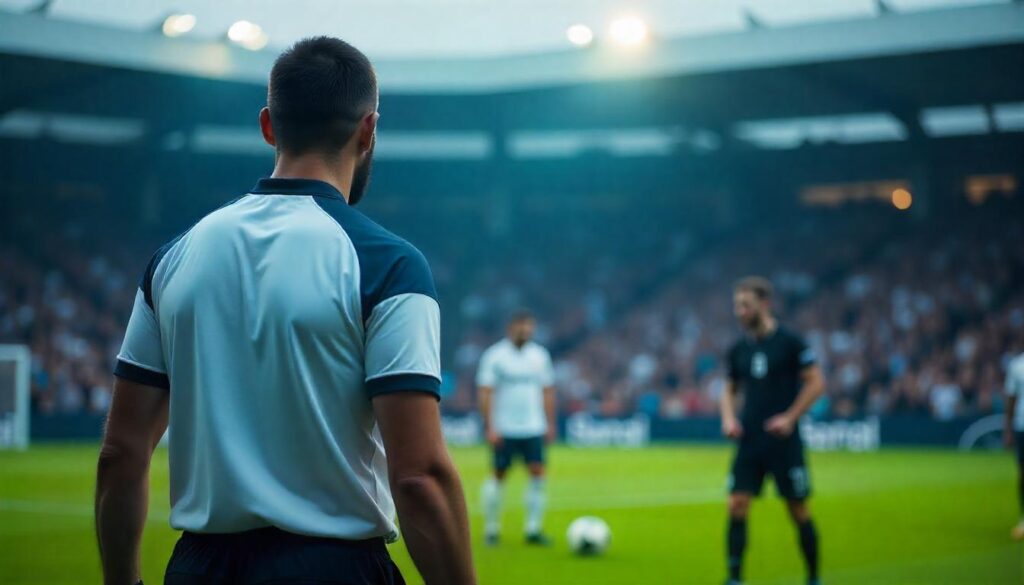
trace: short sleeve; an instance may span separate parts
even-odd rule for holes
[[[164,360],[159,328],[154,310],[147,301],[141,287],[137,292],[121,349],[118,355],[114,373],[117,377],[145,385],[168,389],[170,385]]]
[[[552,362],[550,354],[547,350],[542,350],[542,360],[541,373],[540,377],[542,386],[547,387],[553,386],[554,382],[554,374]]]
[[[817,362],[817,357],[814,349],[810,347],[802,337],[796,336],[794,338],[794,352],[796,356],[797,365],[802,369],[815,365]]]
[[[422,391],[440,397],[440,313],[438,303],[431,297],[416,293],[403,293],[388,298],[378,303],[371,312],[366,325],[365,357],[366,387],[371,397],[383,394],[406,391]]]
[[[484,352],[477,370],[476,383],[478,387],[495,387],[497,383],[497,377],[495,353],[492,348]]]

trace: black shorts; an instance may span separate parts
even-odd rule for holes
[[[405,585],[402,576],[392,561],[382,538],[354,541],[296,535],[273,527],[232,534],[198,534],[185,532],[176,544],[165,574],[165,585],[327,585]]]
[[[803,500],[810,496],[811,490],[809,475],[807,471],[802,441],[796,436],[783,439],[767,436],[755,436],[742,438],[732,464],[729,485],[730,493],[742,492],[760,495],[765,476],[771,475],[775,483],[778,494],[785,499],[798,501]]]
[[[1018,464],[1021,469],[1024,470],[1024,432],[1019,431],[1015,433],[1015,444]]]
[[[517,457],[521,457],[526,464],[543,464],[545,460],[545,440],[542,436],[523,438],[503,438],[500,444],[494,448],[493,463],[495,470],[502,472],[508,469]]]

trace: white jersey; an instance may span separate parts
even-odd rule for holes
[[[490,414],[493,427],[499,435],[509,438],[521,438],[541,436],[547,432],[547,418],[545,414],[543,388],[553,385],[553,370],[549,353],[545,348],[535,342],[528,342],[520,348],[506,338],[487,349],[482,356],[476,380],[478,386],[494,388]]]
[[[1014,415],[1014,430],[1020,432],[1024,432],[1024,354],[1022,354],[1011,360],[1008,365],[1005,386],[1007,396],[1017,396],[1016,409]]]
[[[423,255],[349,206],[338,191],[326,183],[303,179],[262,179],[252,192],[210,214],[155,254],[142,279],[115,372],[121,378],[170,390],[169,446],[171,526],[198,533],[231,533],[272,526],[294,533],[349,539],[363,539],[394,534],[395,528],[384,453],[370,399],[385,392],[420,391],[437,395],[440,383],[439,311],[431,275]]]

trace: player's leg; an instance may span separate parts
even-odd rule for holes
[[[802,445],[795,442],[778,452],[771,469],[779,494],[786,500],[789,513],[797,529],[800,549],[806,565],[809,584],[818,584],[818,534],[807,503],[811,490]]]
[[[544,437],[535,437],[525,441],[523,454],[527,467],[530,479],[526,494],[526,507],[527,511],[525,527],[526,538],[528,543],[533,544],[548,545],[551,541],[543,534],[543,521],[546,504],[546,479],[545,446]]]
[[[1018,493],[1021,510],[1021,517],[1017,524],[1012,531],[1012,537],[1016,540],[1024,540],[1024,432],[1017,432],[1015,438],[1018,468]]]
[[[788,500],[787,504],[790,515],[793,520],[798,532],[798,537],[801,550],[807,569],[809,583],[818,584],[818,538],[816,528],[810,513],[807,499],[801,500]]]
[[[493,447],[493,476],[484,482],[481,493],[485,520],[485,540],[488,545],[496,545],[500,539],[501,523],[501,511],[504,487],[504,480],[512,459],[512,453],[508,439],[503,439],[499,444]]]
[[[728,584],[740,584],[742,577],[743,559],[747,542],[747,523],[750,505],[753,497],[760,493],[764,478],[765,470],[752,448],[748,445],[741,443],[732,465],[729,478],[728,515],[727,537],[726,541],[727,553]]]

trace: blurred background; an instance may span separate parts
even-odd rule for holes
[[[1024,169],[1024,17],[1019,3],[935,0],[734,1],[655,2],[491,2],[400,0],[382,2],[48,2],[4,0],[0,3],[0,157],[3,161],[0,221],[0,341],[30,346],[32,425],[38,436],[95,434],[110,398],[111,365],[145,261],[159,245],[272,170],[273,152],[260,139],[255,115],[265,102],[265,80],[276,52],[304,35],[334,30],[374,58],[381,80],[380,130],[372,190],[362,209],[424,250],[436,274],[444,317],[445,410],[455,415],[474,409],[473,373],[481,350],[501,336],[505,317],[517,306],[533,307],[541,320],[539,338],[556,356],[561,411],[618,417],[638,412],[669,421],[712,415],[723,384],[722,354],[737,332],[730,311],[730,284],[739,276],[757,272],[776,281],[783,320],[806,334],[825,364],[829,393],[812,411],[816,418],[908,417],[942,421],[972,420],[1001,411],[1001,384],[1008,356],[1024,350],[1024,238],[1020,175]]]
[[[781,321],[806,336],[824,366],[828,390],[801,426],[811,456],[827,583],[1020,584],[1024,561],[1006,533],[1018,514],[1012,457],[999,452],[1007,361],[1024,349],[1024,2],[1007,0],[132,0],[0,0],[0,582],[57,584],[99,581],[90,506],[98,440],[111,397],[112,371],[137,284],[156,248],[273,171],[273,150],[262,142],[257,122],[272,61],[289,43],[315,33],[342,37],[367,53],[377,68],[382,94],[374,173],[361,210],[424,251],[433,269],[442,307],[444,426],[467,489],[475,542],[482,527],[475,496],[488,472],[472,381],[482,351],[502,336],[506,319],[515,308],[532,307],[539,319],[538,339],[554,356],[562,441],[552,452],[549,529],[557,537],[579,514],[598,514],[612,526],[614,545],[600,561],[573,561],[561,538],[549,554],[511,545],[475,551],[480,578],[487,583],[715,583],[724,575],[724,481],[731,450],[720,439],[716,405],[724,384],[723,352],[740,333],[731,314],[731,284],[750,273],[773,279]],[[780,505],[758,510],[748,563],[751,585],[798,583],[802,571]],[[146,581],[156,582],[177,535],[168,528],[166,452],[158,449],[143,554]],[[509,523],[521,518],[519,477],[510,483]],[[399,543],[391,549],[412,583],[415,570]]]

